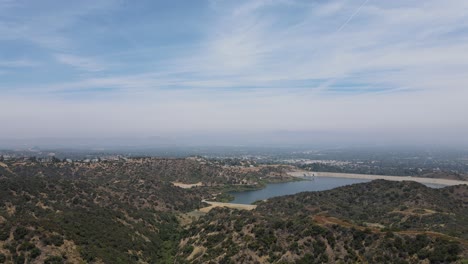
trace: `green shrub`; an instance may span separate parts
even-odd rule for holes
[[[21,226],[16,228],[13,234],[14,234],[15,241],[16,240],[20,240],[24,238],[29,232],[25,227],[24,227]]]
[[[13,258],[15,264],[24,264],[25,262],[25,258],[23,254],[19,255],[18,255]]]
[[[34,248],[35,248],[35,245],[29,242],[26,242],[22,243],[18,249],[18,250],[23,251],[29,251]]]
[[[44,262],[44,264],[62,264],[63,262],[63,258],[60,256],[51,256],[47,258],[46,258]]]
[[[53,235],[49,237],[48,237],[43,240],[43,242],[47,245],[61,246],[64,242],[63,237],[59,235]]]
[[[34,259],[41,255],[42,251],[41,253],[41,250],[36,247],[34,247],[31,251],[30,255],[31,259]]]
[[[0,241],[3,241],[8,239],[10,235],[9,230],[10,229],[5,227],[1,229],[0,230]]]

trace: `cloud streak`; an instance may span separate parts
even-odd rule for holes
[[[46,116],[56,108],[64,114],[50,119],[46,124],[65,134],[102,134],[111,133],[152,135],[197,131],[230,131],[260,133],[264,131],[347,131],[365,134],[377,133],[388,139],[397,134],[400,139],[408,132],[406,140],[415,139],[423,133],[431,140],[438,140],[456,131],[468,131],[468,125],[464,121],[468,108],[461,98],[467,98],[468,70],[468,4],[463,1],[351,1],[339,0],[326,2],[257,0],[232,2],[214,1],[186,8],[193,11],[182,16],[180,6],[155,6],[150,2],[129,6],[121,2],[99,1],[92,7],[78,4],[72,9],[61,7],[66,15],[49,20],[47,14],[24,20],[24,16],[35,10],[12,6],[0,7],[0,12],[10,12],[9,20],[0,20],[0,43],[10,54],[0,59],[0,67],[7,68],[2,75],[10,78],[0,84],[3,93],[0,104],[14,114],[0,116],[0,121],[11,122],[15,119],[24,121],[23,125],[17,124],[2,132],[2,136],[15,135],[19,130],[40,133],[32,128],[46,126],[37,123],[37,116]],[[33,105],[40,110],[24,114],[19,105]],[[42,67],[27,68],[22,62],[37,61]],[[460,133],[455,139],[464,140]],[[66,119],[74,115],[74,122]],[[170,28],[161,25],[179,25]]]
[[[56,54],[55,57],[58,62],[69,66],[74,67],[80,70],[88,71],[92,72],[96,72],[105,70],[106,67],[101,63],[92,58],[88,58],[80,56],[77,56],[69,54]]]
[[[365,0],[356,10],[338,29],[337,32],[341,32],[350,21],[358,14],[361,10],[369,1],[370,0]]]
[[[0,61],[0,68],[18,68],[29,67],[33,67],[38,66],[38,63],[30,60],[24,60],[20,59],[18,60]]]

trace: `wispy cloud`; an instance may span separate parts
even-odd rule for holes
[[[81,19],[87,15],[111,8],[118,2],[111,0],[105,0],[91,1],[85,0],[78,3],[68,3],[66,4],[58,2],[36,3],[29,3],[22,1],[13,1],[4,0],[0,5],[0,40],[6,40],[10,41],[15,40],[24,41],[36,44],[43,48],[55,50],[65,50],[74,46],[75,41],[73,37],[63,32],[79,23]]]
[[[39,63],[34,61],[28,60],[21,59],[17,60],[0,60],[0,68],[15,68],[30,67],[34,67],[39,65]]]
[[[448,67],[465,66],[466,33],[449,39],[436,37],[442,34],[464,28],[468,23],[466,15],[457,9],[463,9],[457,1],[449,1],[443,4],[437,1],[431,1],[423,5],[389,5],[379,2],[363,2],[333,1],[322,5],[301,3],[296,5],[291,1],[250,1],[235,7],[226,7],[219,3],[215,6],[218,16],[204,30],[206,36],[194,45],[182,56],[170,56],[162,60],[156,60],[151,63],[164,71],[147,69],[134,74],[125,73],[125,65],[121,74],[113,77],[105,76],[103,82],[113,78],[118,80],[127,79],[132,80],[143,75],[148,79],[140,81],[148,84],[148,89],[163,88],[165,84],[184,86],[188,84],[203,87],[277,87],[276,83],[286,80],[325,80],[317,88],[326,89],[323,83],[345,81],[351,76],[370,71],[385,73],[392,69],[394,75],[401,75],[393,81],[388,79],[388,85],[421,88],[426,83],[421,68],[431,72],[439,70],[448,76],[452,73],[442,70]],[[115,58],[104,53],[97,58],[64,53],[54,55],[58,62],[72,66],[79,70],[98,72],[104,70],[109,63],[115,63]],[[382,81],[371,80],[372,76],[366,76],[363,80],[372,85]],[[148,64],[151,55],[136,62],[142,65]],[[99,83],[96,77],[92,77],[89,83]],[[408,84],[403,80],[412,74]],[[438,13],[430,12],[438,9]]]
[[[31,55],[31,61],[40,60],[41,66],[37,71],[46,69],[58,73],[52,76],[30,73],[37,81],[33,82],[26,78],[0,83],[0,90],[8,85],[10,98],[17,98],[20,90],[53,101],[49,105],[62,106],[72,115],[82,106],[99,112],[99,101],[142,130],[157,131],[161,126],[169,132],[191,128],[230,130],[240,127],[253,130],[290,129],[303,130],[326,129],[363,130],[373,127],[380,130],[409,127],[420,132],[432,126],[445,126],[462,131],[468,130],[464,115],[468,109],[461,99],[466,95],[468,64],[468,2],[452,0],[404,1],[302,1],[258,0],[254,1],[213,1],[206,5],[187,6],[188,14],[176,6],[164,7],[150,1],[131,6],[110,1],[97,2],[93,8],[78,4],[73,8],[60,7],[64,14],[54,19],[45,9],[43,15],[31,15],[27,20],[28,8],[10,14],[8,19],[0,19],[0,40],[11,43],[6,49],[12,53],[2,67],[10,67]],[[139,120],[131,119],[144,113],[154,113]],[[65,106],[76,97],[76,108]],[[73,97],[81,91],[86,95]],[[14,70],[20,75],[21,69]]]
[[[58,62],[78,69],[92,72],[96,72],[101,71],[106,69],[106,66],[102,63],[98,62],[96,59],[79,56],[68,54],[56,54],[55,57]]]

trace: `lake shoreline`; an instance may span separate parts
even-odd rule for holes
[[[229,203],[240,204],[252,204],[260,200],[267,200],[273,197],[291,195],[302,192],[324,191],[347,185],[367,182],[371,180],[360,179],[329,177],[317,177],[308,179],[302,177],[300,181],[294,181],[288,182],[267,184],[263,189],[244,192],[233,192],[229,193],[235,198]]]
[[[421,183],[430,184],[442,185],[446,186],[450,186],[463,184],[468,185],[468,181],[456,180],[445,179],[435,178],[413,177],[409,176],[394,176],[380,175],[358,174],[345,173],[325,172],[321,172],[299,171],[295,171],[293,172],[289,172],[288,174],[295,177],[304,177],[304,173],[307,176],[326,177],[341,178],[356,179],[375,180],[380,179],[392,181],[413,181]]]

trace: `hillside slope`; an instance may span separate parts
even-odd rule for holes
[[[9,172],[4,170],[0,172],[0,257],[12,260],[16,263],[22,263],[26,260],[36,263],[46,262],[57,263],[68,260],[74,263],[81,261],[90,262],[103,260],[107,263],[128,263],[133,261],[162,262],[172,260],[174,245],[178,240],[179,226],[174,213],[192,210],[200,206],[201,194],[193,190],[185,190],[153,177],[138,176],[103,175],[92,177],[79,176],[71,177],[58,174],[56,169],[50,172],[45,170],[35,174],[20,170]]]
[[[135,158],[126,160],[94,162],[67,162],[56,160],[52,162],[39,162],[34,159],[22,159],[5,161],[0,164],[0,262],[17,263],[63,263],[91,262],[120,263],[173,263],[182,230],[177,216],[203,206],[202,200],[211,197],[220,190],[208,186],[246,185],[259,182],[261,177],[271,180],[282,179],[283,169],[277,166],[248,169],[222,166],[210,163],[203,159]],[[204,188],[183,189],[172,185],[174,181],[189,183],[203,182]]]
[[[468,205],[468,189],[467,185],[449,187],[441,189],[432,189],[414,182],[392,182],[379,180],[368,183],[357,184],[321,192],[309,192],[283,197],[274,198],[260,204],[255,211],[240,211],[224,209],[214,210],[191,226],[181,243],[178,257],[180,262],[199,263],[352,263],[360,262],[375,263],[450,263],[467,257]]]
[[[250,211],[216,208],[197,220],[186,218],[194,210],[207,205],[201,201],[220,191],[219,186],[237,186],[261,181],[266,178],[271,181],[284,180],[284,168],[277,166],[254,168],[224,167],[201,160],[141,158],[126,161],[87,163],[12,161],[0,165],[0,263],[353,263],[357,262],[380,263],[447,263],[460,261],[467,257],[468,221],[468,189],[467,185],[434,189],[412,182],[390,182],[382,180],[348,186],[321,192],[307,192],[289,196],[275,198],[259,203],[257,209]],[[205,186],[189,189],[173,186],[173,181],[189,183],[203,182]]]

